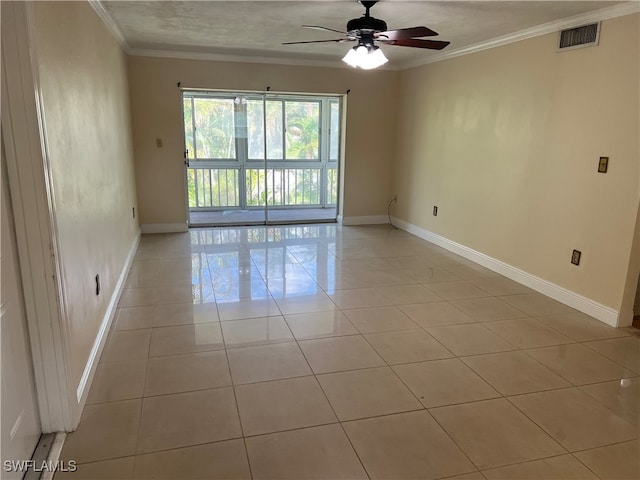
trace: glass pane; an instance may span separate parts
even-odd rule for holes
[[[236,159],[234,115],[234,99],[196,98],[194,102],[196,131],[196,159]]]
[[[247,104],[247,116],[248,138],[248,159],[264,159],[264,135],[263,112],[263,100],[249,100]]]
[[[187,159],[194,159],[193,132],[193,119],[192,98],[183,98],[184,125],[185,137],[185,148],[188,152]]]
[[[319,159],[318,147],[319,143],[319,126],[320,102],[287,101],[285,104],[286,120],[286,158],[298,160],[303,159]]]
[[[279,101],[266,101],[267,115],[266,121],[267,127],[267,158],[273,160],[284,159],[283,150],[283,111],[282,106],[283,102]]]
[[[339,107],[339,103],[336,101],[330,101],[330,143],[329,160],[334,161],[338,161],[339,151],[339,138],[340,128]]]

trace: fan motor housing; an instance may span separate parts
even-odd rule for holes
[[[365,17],[367,16],[351,20],[347,24],[347,28],[345,29],[349,32],[366,30],[377,32],[387,31],[387,24],[382,20],[377,19],[373,17]]]

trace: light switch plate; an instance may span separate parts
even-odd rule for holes
[[[572,255],[571,259],[571,263],[575,265],[579,265],[581,256],[581,251],[575,250],[574,249]]]
[[[600,173],[607,173],[609,157],[601,157],[599,158],[598,171]]]

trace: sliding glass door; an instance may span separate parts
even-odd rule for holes
[[[340,98],[332,97],[191,92],[183,93],[186,170],[190,220],[191,225],[251,224],[270,223],[296,223],[308,221],[334,221],[336,217],[340,134]]]

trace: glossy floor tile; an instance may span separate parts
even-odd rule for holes
[[[460,310],[473,320],[481,322],[495,320],[502,320],[523,317],[527,315],[497,298],[489,297],[478,298],[463,300],[456,300],[451,302],[452,305]]]
[[[96,370],[92,386],[87,399],[87,404],[111,402],[136,398],[141,398],[144,390],[147,370],[147,359],[142,360],[137,360],[105,363],[99,364]]]
[[[154,328],[151,338],[150,353],[151,357],[192,353],[224,349],[223,338],[219,321],[201,324],[174,326],[158,328]]]
[[[136,457],[134,470],[136,479],[144,480],[151,479],[176,480],[227,479],[239,480],[251,478],[245,447],[242,439],[231,440],[146,454]]]
[[[227,351],[234,384],[240,384],[258,382],[293,377],[310,375],[312,372],[299,347],[295,342],[231,349]]]
[[[231,379],[226,355],[224,351],[213,351],[182,355],[163,356],[149,359],[146,382],[144,390],[146,396],[161,395],[214,388],[231,385]]]
[[[574,457],[570,455],[563,455],[545,459],[532,461],[504,467],[482,471],[484,475],[488,480],[511,480],[515,479],[524,480],[538,480],[542,479],[553,480],[595,480],[598,478],[583,464]]]
[[[394,366],[394,370],[427,408],[468,402],[493,398],[500,396],[497,391],[488,384],[458,359],[448,359],[435,361]]]
[[[387,306],[385,307],[362,308],[345,310],[345,314],[354,326],[362,333],[368,333],[414,329],[419,326],[399,309],[393,306]]]
[[[341,311],[334,309],[335,310],[297,314],[285,315],[285,319],[296,339],[300,340],[358,334],[358,331],[348,319]]]
[[[288,326],[281,315],[271,317],[263,317],[222,322],[221,325],[224,337],[224,342],[227,348],[250,346],[293,341],[294,338]]]
[[[640,478],[640,463],[638,460],[638,453],[640,450],[640,443],[637,440],[575,453],[575,457],[581,461],[602,479],[610,479],[623,480]]]
[[[525,351],[532,357],[575,385],[579,385],[633,377],[634,373],[581,344],[570,344]]]
[[[510,401],[570,452],[577,451],[625,441],[632,440],[638,437],[638,430],[630,423],[613,412],[579,389],[575,388],[564,389],[511,397]]]
[[[640,338],[636,337],[619,338],[589,342],[585,345],[617,363],[634,372],[640,374]]]
[[[109,337],[103,353],[100,359],[101,363],[130,360],[139,360],[148,358],[149,354],[149,347],[152,333],[152,329],[139,329],[141,330],[113,331]]]
[[[385,365],[384,362],[362,335],[354,335],[313,340],[299,341],[300,347],[315,374],[360,369]]]
[[[144,398],[142,408],[142,416],[137,448],[137,453],[146,453],[240,437],[242,436],[233,389],[229,387],[216,389]]]
[[[627,420],[637,428],[640,428],[640,378],[636,377],[583,386],[581,390],[586,393],[611,410],[617,415]]]
[[[73,459],[79,464],[128,456],[135,455],[140,421],[141,406],[142,400],[138,399],[99,404],[85,406],[78,429],[66,438],[61,457],[68,460]]]
[[[407,330],[375,333],[365,335],[365,337],[383,359],[390,365],[425,361],[451,357],[454,355],[422,329]]]
[[[473,320],[451,304],[446,302],[434,302],[432,303],[418,304],[401,306],[400,309],[404,312],[421,327],[425,328],[446,325],[451,325],[473,323]]]
[[[483,469],[518,463],[565,453],[565,449],[505,399],[498,399],[437,408],[430,411],[438,422],[452,437],[478,468]]]
[[[547,390],[571,386],[568,382],[558,375],[523,352],[516,351],[465,357],[461,360],[503,395],[513,395]]]
[[[533,318],[520,318],[518,319],[487,322],[483,325],[512,344],[520,348],[532,348],[571,343],[575,341],[555,330],[546,326],[542,323]]]
[[[337,418],[317,380],[314,376],[287,379],[236,386],[236,396],[244,433],[247,436],[269,433],[337,422]]]
[[[432,327],[426,329],[428,333],[441,343],[449,350],[458,356],[473,355],[513,350],[517,348],[492,332],[483,325],[479,324],[472,325],[459,325]]]
[[[344,427],[358,455],[372,479],[415,478],[434,479],[469,472],[477,470],[460,449],[426,411],[422,411],[374,418],[344,423]]]
[[[246,442],[249,459],[254,479],[287,479],[296,480],[305,478],[326,479],[340,479],[349,480],[366,479],[367,475],[342,428],[336,424],[248,438]]]
[[[79,462],[78,473],[58,472],[55,480],[142,479],[191,480],[270,479],[422,479],[443,480],[542,479],[638,479],[638,433],[640,412],[639,341],[631,329],[615,329],[457,255],[390,226],[339,226],[335,224],[193,229],[186,233],[142,236],[89,392],[79,428],[67,436],[61,459]]]
[[[571,311],[560,314],[540,316],[538,320],[548,326],[577,341],[589,341],[626,336],[625,331],[611,327],[588,316],[579,312]]]
[[[422,409],[422,406],[411,392],[389,367],[382,367],[319,375],[318,380],[331,404],[339,419],[343,421]]]

